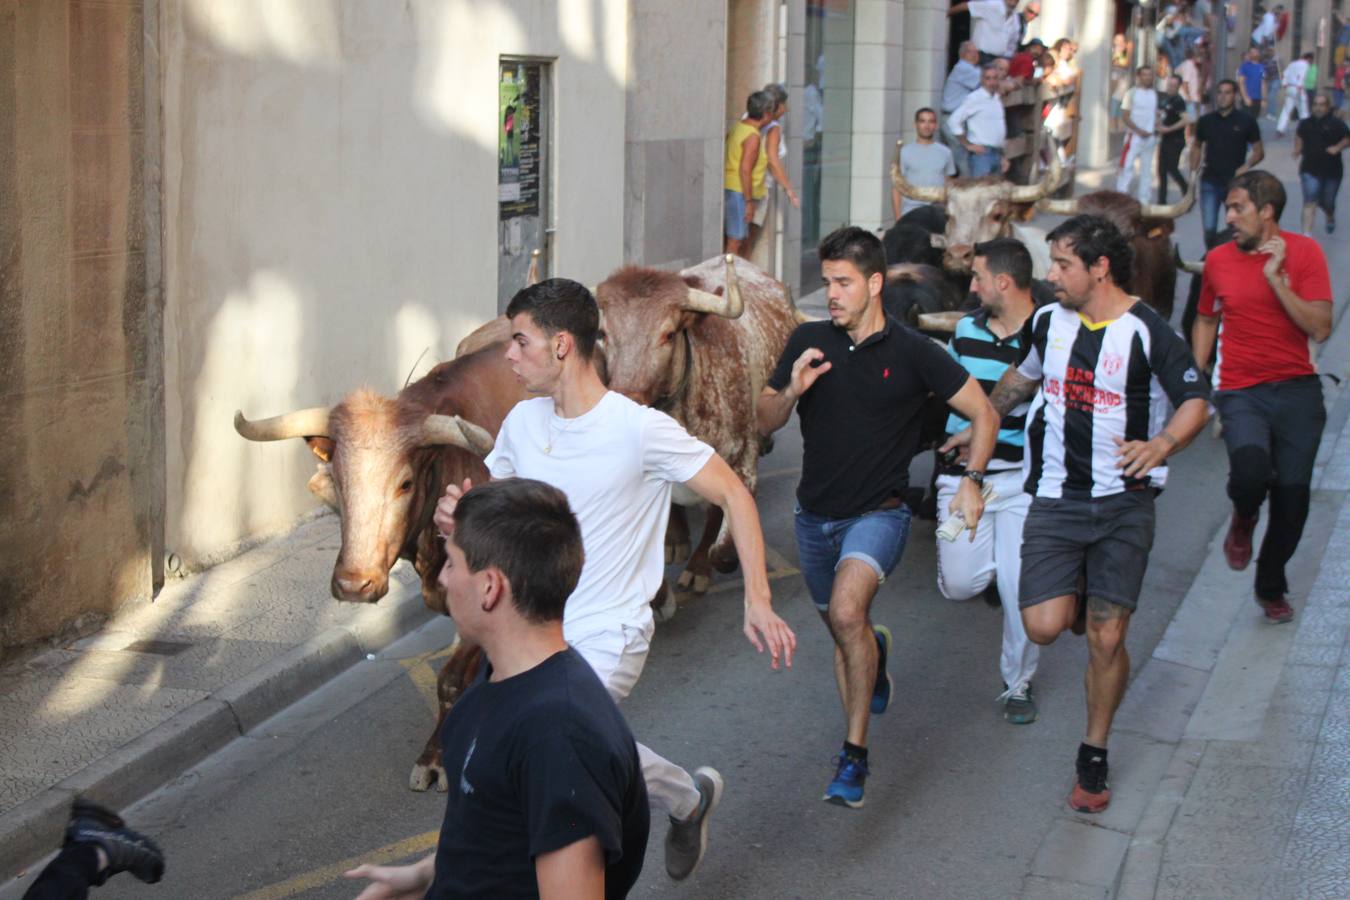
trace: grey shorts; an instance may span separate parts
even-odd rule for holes
[[[1085,574],[1088,595],[1132,610],[1136,608],[1154,537],[1155,523],[1154,491],[1130,491],[1093,499],[1057,499],[1034,497],[1023,528],[1019,606],[1023,608],[1077,592],[1079,573]]]

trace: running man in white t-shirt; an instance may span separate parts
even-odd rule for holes
[[[644,666],[654,628],[651,604],[664,575],[664,538],[674,483],[682,484],[724,510],[745,579],[745,635],[759,651],[768,646],[773,667],[791,664],[796,635],[772,610],[760,521],[753,497],[725,461],[672,418],[606,388],[595,367],[595,349],[599,331],[599,309],[588,289],[568,279],[551,279],[520,291],[506,308],[513,336],[506,355],[528,392],[542,396],[520,402],[505,418],[486,463],[492,478],[529,477],[563,490],[581,526],[585,560],[579,583],[566,603],[563,626],[565,640],[590,663],[616,702],[630,694]],[[704,766],[691,774],[639,744],[639,754],[652,805],[668,812],[672,824],[666,840],[666,871],[677,881],[691,874],[706,849],[708,819],[719,801],[723,782],[717,770]],[[451,527],[456,500],[469,485],[449,485],[435,512],[438,528]]]

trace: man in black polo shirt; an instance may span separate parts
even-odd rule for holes
[[[1216,110],[1199,118],[1189,165],[1194,172],[1203,148],[1204,170],[1201,175],[1200,197],[1204,238],[1207,249],[1218,244],[1219,212],[1227,194],[1228,184],[1235,175],[1255,167],[1265,156],[1259,125],[1251,115],[1235,107],[1237,83],[1229,78],[1219,82],[1215,92]],[[1251,150],[1250,159],[1246,150],[1250,144]]]
[[[1335,231],[1335,203],[1343,175],[1342,153],[1350,144],[1350,132],[1342,120],[1331,114],[1331,103],[1325,95],[1317,95],[1312,101],[1312,115],[1298,123],[1293,154],[1301,158],[1299,170],[1303,196],[1302,229],[1304,235],[1309,235],[1313,227],[1316,209],[1320,206],[1326,217],[1326,229],[1329,235]]]
[[[885,712],[892,686],[886,670],[890,631],[870,624],[869,609],[878,587],[897,565],[908,534],[911,514],[901,500],[908,485],[908,467],[917,447],[922,406],[931,392],[974,423],[967,474],[949,507],[973,527],[984,510],[980,492],[999,422],[979,383],[938,345],[886,316],[881,301],[886,259],[879,238],[859,227],[844,227],[824,238],[819,247],[831,321],[804,323],[794,331],[757,404],[759,431],[766,436],[784,426],[797,402],[805,449],[795,525],[800,568],[813,601],[835,640],[835,669],[847,722],[847,735],[824,800],[855,808],[863,806],[869,714]]]

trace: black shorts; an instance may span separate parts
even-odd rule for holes
[[[1019,607],[1026,608],[1056,597],[1076,594],[1080,572],[1086,572],[1087,594],[1134,611],[1136,607],[1154,537],[1155,521],[1154,491],[1142,490],[1089,499],[1033,498],[1023,529]]]

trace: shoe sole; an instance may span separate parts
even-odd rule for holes
[[[1094,807],[1085,805],[1079,806],[1075,806],[1071,797],[1068,803],[1069,808],[1076,812],[1084,814],[1097,814],[1104,811],[1109,807],[1110,802],[1109,791],[1108,795],[1104,802]]]
[[[851,801],[841,796],[828,793],[822,797],[823,801],[832,805],[855,809],[863,808],[865,802],[865,798],[855,801]]]
[[[704,813],[700,824],[698,857],[688,873],[675,880],[684,880],[693,875],[698,868],[706,853],[708,838],[708,828],[709,822],[719,803],[724,789],[724,782],[722,777],[716,769],[706,766],[694,770],[693,777],[697,785],[697,779],[701,776],[707,779],[712,785],[711,798]]]
[[[1006,710],[1002,717],[1011,724],[1018,725],[1024,725],[1034,723],[1038,717],[1038,712],[1033,710],[1028,714],[1009,714]]]
[[[1293,613],[1281,616],[1275,616],[1267,613],[1262,617],[1266,623],[1272,625],[1286,624],[1292,622],[1294,618]]]
[[[1076,784],[1067,800],[1067,804],[1072,811],[1085,814],[1097,814],[1108,808],[1111,800],[1111,792],[1109,787],[1098,794],[1093,794],[1083,791],[1081,795],[1085,798],[1095,798],[1091,800],[1085,799],[1076,805],[1074,801],[1075,795],[1079,792]]]
[[[894,692],[894,683],[888,667],[893,640],[889,627],[882,625],[876,625],[872,627],[875,634],[879,634],[885,647],[887,666],[884,672],[887,684],[887,691],[884,702],[880,702],[874,690],[873,698],[869,710],[872,715],[880,715],[886,712]]]

